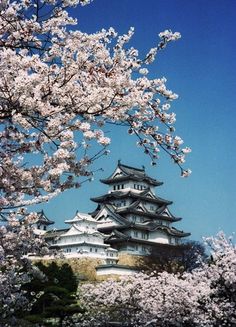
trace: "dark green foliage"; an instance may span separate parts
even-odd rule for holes
[[[60,322],[67,316],[76,313],[81,313],[82,310],[78,304],[75,295],[77,288],[77,284],[76,277],[68,264],[63,264],[62,266],[58,266],[55,262],[51,262],[49,265],[45,265],[40,262],[35,265],[41,270],[46,277],[43,279],[35,278],[28,284],[25,287],[30,297],[34,298],[34,293],[42,292],[35,302],[29,315],[23,318],[26,320],[36,325],[43,322],[43,326],[48,326],[47,318],[58,318],[59,320],[58,326],[60,326]]]
[[[67,316],[75,313],[82,312],[82,310],[77,303],[75,296],[62,287],[53,286],[45,288],[44,293],[37,302],[34,306],[32,311],[39,314],[40,313],[43,317],[48,318],[57,317],[61,319],[61,320]]]
[[[60,282],[60,285],[64,285],[62,286],[71,292],[72,292],[76,291],[77,287],[77,282],[76,277],[74,274],[70,265],[66,263],[64,263],[60,268],[58,273],[58,277],[57,277]]]
[[[76,277],[72,270],[72,269],[69,264],[66,263],[61,266],[58,265],[54,262],[52,262],[48,265],[44,265],[43,263],[39,262],[35,264],[40,270],[42,272],[45,274],[46,278],[47,279],[42,282],[41,280],[34,280],[34,287],[33,289],[35,292],[36,288],[39,288],[43,285],[43,287],[48,286],[56,285],[64,288],[70,292],[75,292],[77,289],[78,285]]]
[[[189,241],[180,245],[180,255],[178,258],[180,264],[183,268],[184,271],[188,271],[189,272],[196,268],[198,268],[207,258],[206,250],[203,244],[199,242],[195,241]]]
[[[43,323],[43,318],[41,316],[37,315],[28,315],[25,317],[25,321],[26,320],[31,323],[34,324],[35,324]]]
[[[148,273],[149,271],[152,272],[154,271],[159,272],[166,271],[170,273],[175,273],[187,271],[189,272],[196,268],[200,265],[202,261],[206,260],[207,256],[205,252],[205,248],[201,243],[193,241],[189,241],[180,245],[172,246],[163,244],[163,245],[154,246],[152,247],[150,255],[142,258],[139,263],[139,268]]]

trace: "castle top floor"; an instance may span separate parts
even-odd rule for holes
[[[118,160],[118,164],[114,172],[107,178],[100,181],[103,183],[109,185],[109,192],[126,190],[124,191],[130,190],[138,192],[143,191],[149,187],[154,194],[154,188],[163,184],[163,183],[159,181],[148,176],[145,171],[145,168],[143,167],[140,169],[121,164]]]

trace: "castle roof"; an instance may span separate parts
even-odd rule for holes
[[[101,209],[105,209],[109,216],[111,217],[121,225],[126,226],[127,224],[127,219],[126,219],[120,215],[115,212],[115,207],[111,204],[104,204],[103,208]],[[102,210],[97,210],[93,213],[95,214],[94,218],[97,219],[101,211]],[[99,217],[102,218],[102,217],[103,216]],[[99,225],[98,228],[99,230]]]
[[[49,225],[54,224],[54,221],[50,220],[45,214],[43,210],[42,210],[39,212],[38,213],[39,219],[38,217],[37,223],[40,223],[45,225]]]
[[[160,249],[177,248],[181,245],[177,244],[165,243],[158,243],[150,240],[140,239],[136,239],[131,237],[128,239],[124,237],[123,238],[124,233],[121,237],[121,234],[113,233],[112,235],[108,236],[104,241],[115,246],[124,244],[124,242],[127,244],[138,244],[136,243],[143,245],[154,246],[160,248]]]
[[[142,169],[137,168],[121,164],[120,160],[118,163],[117,167],[111,176],[105,179],[101,179],[101,182],[105,184],[110,184],[117,183],[129,180],[131,180],[139,182],[145,182],[153,186],[158,186],[163,184],[163,183],[157,180],[150,177],[146,174],[144,166]]]
[[[191,235],[191,233],[184,232],[173,227],[166,226],[161,224],[157,222],[149,221],[146,222],[141,224],[142,223],[137,223],[127,222],[126,226],[116,226],[116,228],[107,227],[97,228],[102,231],[108,230],[112,230],[117,232],[121,232],[125,238],[129,238],[131,237],[127,235],[122,233],[121,231],[130,229],[135,230],[140,230],[152,232],[157,230],[161,230],[165,231],[168,235],[179,237],[186,237]]]
[[[99,243],[87,241],[80,240],[82,241],[79,241],[71,243],[62,243],[53,245],[53,247],[69,247],[73,245],[73,246],[86,245],[99,247],[104,248],[109,248],[109,244]]]
[[[60,234],[60,237],[68,237],[75,236],[75,235],[79,237],[83,236],[87,236],[86,237],[91,235],[92,236],[96,236],[102,238],[103,238],[103,234],[97,230],[84,230],[75,225],[73,225],[70,229],[66,230],[65,233]]]
[[[126,190],[120,191],[114,191],[98,197],[91,198],[92,201],[99,203],[109,202],[110,200],[117,199],[127,198],[128,197],[136,199],[142,199],[142,200],[154,203],[161,204],[167,204],[169,205],[173,203],[173,202],[156,196],[151,192],[149,188],[141,192],[135,192],[130,190],[124,191]]]
[[[46,240],[49,239],[53,239],[59,237],[63,234],[67,232],[68,230],[69,232],[69,228],[60,229],[56,229],[55,227],[55,229],[47,231],[44,235],[44,237]]]
[[[135,202],[128,206],[120,207],[115,209],[117,214],[121,215],[126,214],[132,213],[134,214],[143,216],[148,217],[151,219],[163,219],[169,221],[178,221],[182,219],[183,218],[178,217],[174,217],[168,210],[169,214],[170,215],[165,215],[163,214],[166,209],[166,205],[164,205],[160,207],[155,211],[151,211],[149,210],[144,206],[142,204],[140,200],[135,201]]]
[[[67,220],[65,220],[65,223],[74,224],[80,222],[87,221],[85,222],[90,222],[95,224],[97,223],[95,219],[90,215],[85,213],[82,213],[77,211],[76,214],[73,219]]]
[[[112,232],[105,240],[106,242],[113,243],[117,243],[125,241],[129,242],[133,242],[137,243],[138,242],[144,244],[155,244],[157,243],[151,240],[147,240],[133,237],[134,236],[127,235],[115,229]],[[191,235],[189,234],[191,233],[186,233],[182,231],[176,229],[172,227],[172,228],[165,226],[159,225],[154,228],[150,229],[152,228],[148,229],[151,231],[155,231],[158,230],[165,231],[168,235],[181,238],[184,237]]]

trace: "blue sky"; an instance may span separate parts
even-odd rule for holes
[[[177,113],[176,129],[178,134],[185,140],[185,145],[193,148],[186,164],[193,172],[191,177],[187,179],[180,178],[178,167],[171,163],[169,158],[163,153],[158,166],[152,167],[149,159],[140,149],[135,147],[136,140],[128,135],[124,129],[111,127],[108,131],[113,140],[110,155],[96,162],[95,168],[103,167],[104,171],[96,174],[94,182],[85,184],[81,189],[68,191],[43,207],[48,217],[56,222],[56,227],[62,227],[64,220],[72,217],[77,209],[84,212],[92,211],[96,205],[89,198],[106,193],[107,187],[99,182],[100,178],[107,177],[115,168],[118,158],[123,163],[139,167],[144,165],[150,175],[164,182],[157,190],[158,195],[175,202],[169,207],[173,214],[183,217],[182,222],[176,224],[176,227],[192,233],[191,239],[200,240],[202,236],[214,235],[222,229],[229,235],[236,231],[236,171],[235,167],[236,161],[235,101],[236,77],[235,39],[236,35],[236,1],[230,0],[171,0],[167,1],[163,0],[95,0],[91,5],[73,10],[73,15],[77,16],[80,29],[88,33],[112,26],[120,33],[126,32],[131,25],[136,29],[131,44],[144,54],[158,42],[158,33],[166,29],[180,32],[183,38],[172,44],[159,54],[155,63],[149,68],[151,77],[167,77],[167,86],[179,95],[179,99],[173,103],[172,109]]]

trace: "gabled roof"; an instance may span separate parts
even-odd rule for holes
[[[169,221],[178,221],[182,219],[178,217],[174,217],[172,214],[171,216],[163,215],[162,214],[166,207],[166,205],[162,205],[161,209],[161,211],[159,207],[156,211],[157,212],[148,210],[145,206],[142,205],[142,201],[140,200],[138,200],[136,201],[130,205],[125,207],[121,207],[115,208],[114,209],[118,215],[122,216],[125,214],[133,213],[134,214],[143,216],[148,217],[151,219],[163,219]]]
[[[85,222],[90,222],[94,224],[96,224],[97,223],[95,219],[90,215],[85,213],[79,212],[77,210],[76,214],[73,219],[67,220],[65,220],[65,223],[74,224],[80,222],[87,221]]]
[[[122,240],[126,240],[126,241],[131,239],[131,236],[130,236],[118,231],[115,229],[109,236],[105,238],[106,242],[108,242],[112,240],[118,240],[116,239]]]
[[[66,232],[61,234],[60,237],[80,236],[86,235],[87,236],[91,235],[92,236],[94,235],[98,237],[103,238],[103,234],[97,230],[89,230],[87,231],[82,229],[82,230],[75,224],[71,226]]]
[[[38,213],[39,219],[38,217],[37,224],[38,222],[42,224],[49,225],[54,224],[54,221],[53,221],[49,219],[48,219],[43,210],[42,210],[39,212]]]
[[[141,182],[145,182],[153,186],[158,186],[163,184],[163,183],[146,175],[145,169],[144,167],[140,169],[138,168],[133,167],[121,164],[120,160],[118,163],[117,167],[111,176],[105,179],[101,179],[101,182],[105,184],[111,184],[115,182],[120,182],[130,180]]]
[[[99,203],[108,202],[113,199],[132,198],[137,199],[141,199],[152,203],[163,204],[167,204],[169,205],[173,203],[172,201],[166,200],[155,195],[151,192],[149,188],[139,193],[131,191],[132,190],[126,191],[114,191],[98,197],[91,198],[92,201]]]
[[[175,222],[178,221],[182,220],[182,218],[180,217],[176,217],[170,212],[169,208],[165,205],[162,206],[156,210],[156,214],[155,212],[157,218],[165,219],[166,220]]]
[[[105,204],[101,209],[97,211],[96,216],[94,216],[94,220],[95,218],[98,222],[100,212],[105,209],[109,215],[109,217],[115,219],[113,220],[117,222],[121,225],[125,225],[127,224],[127,220],[121,216],[117,213],[116,214],[115,209],[113,205],[109,204]],[[99,230],[99,225],[98,228]]]

